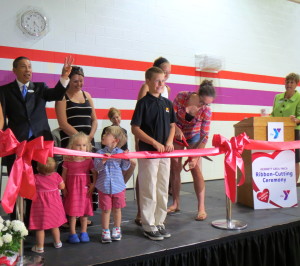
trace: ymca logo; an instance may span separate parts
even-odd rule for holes
[[[281,130],[281,128],[273,128],[273,129],[275,133],[274,139],[277,139]]]
[[[290,190],[283,190],[284,196],[284,200],[287,200],[288,198],[288,196],[290,192]]]

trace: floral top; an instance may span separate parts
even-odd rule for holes
[[[193,117],[190,121],[186,120],[186,114],[187,114],[185,109],[190,97],[194,92],[183,91],[179,93],[174,100],[173,104],[177,119],[177,125],[182,131],[186,139],[190,139],[196,135],[200,133],[200,139],[203,138],[202,143],[207,143],[210,127],[210,123],[212,114],[211,110],[209,106],[200,109],[197,115]]]

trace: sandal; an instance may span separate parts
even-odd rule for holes
[[[167,212],[168,214],[178,212],[181,210],[178,208],[174,208],[170,207],[167,209]]]
[[[32,251],[38,253],[44,253],[44,248],[39,248],[35,245],[34,245],[31,250]]]
[[[195,218],[196,221],[204,221],[207,217],[207,213],[204,211],[200,212],[198,212],[197,216]]]
[[[54,242],[53,244],[56,249],[57,247],[57,249],[62,247],[62,242],[61,241],[57,243]]]
[[[138,226],[142,226],[142,222],[140,217],[136,217],[134,221]]]

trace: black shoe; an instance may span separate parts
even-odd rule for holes
[[[144,235],[150,239],[153,240],[162,240],[165,238],[158,232],[160,231],[151,231],[147,232],[149,231],[144,231]]]
[[[166,229],[162,226],[157,226],[158,232],[161,233],[159,234],[165,238],[167,238],[171,237],[171,234],[165,230]]]

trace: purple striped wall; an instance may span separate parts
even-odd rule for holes
[[[85,77],[85,89],[95,98],[120,99],[135,100],[137,97],[139,89],[143,83],[143,81],[117,79],[103,78]],[[214,102],[220,104],[230,104],[249,105],[272,106],[274,97],[278,92],[274,92],[257,90],[251,90],[231,88],[216,87],[217,96]],[[59,79],[59,75],[50,74],[33,73],[33,81],[45,82],[49,87],[53,87]],[[168,83],[171,88],[171,100],[181,91],[196,91],[199,86],[173,83]],[[15,78],[14,74],[10,71],[0,71],[0,85],[8,83],[14,80]]]

